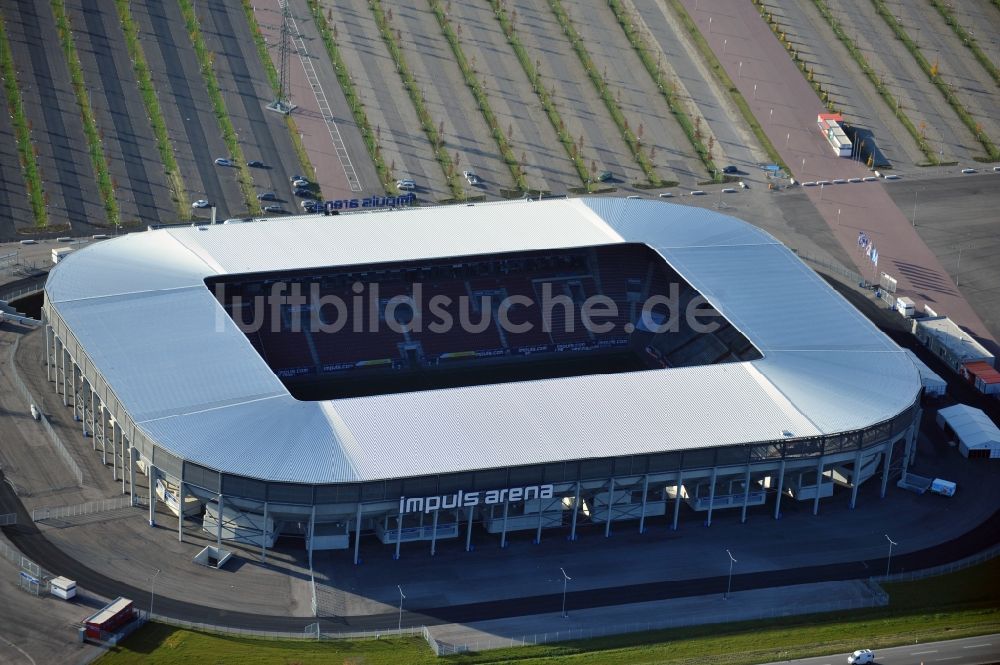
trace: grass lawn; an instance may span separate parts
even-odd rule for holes
[[[920,581],[887,584],[891,607],[859,611],[809,615],[771,620],[712,625],[632,634],[534,647],[500,650],[437,659],[421,638],[321,642],[275,641],[219,637],[152,623],[95,662],[99,665],[142,663],[169,665],[196,662],[208,665],[252,665],[263,664],[304,665],[334,663],[352,665],[412,664],[449,662],[467,664],[512,663],[593,665],[651,663],[740,665],[849,651],[861,647],[879,647],[1000,632],[1000,558],[960,572]]]

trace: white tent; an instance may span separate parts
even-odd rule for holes
[[[944,395],[947,387],[947,382],[932,370],[911,351],[907,349],[905,352],[919,372],[924,393],[929,396],[939,397]]]
[[[960,443],[960,450],[963,456],[970,457],[1000,458],[1000,430],[983,411],[963,404],[953,406],[939,410],[936,421],[943,429],[946,423],[954,432]]]

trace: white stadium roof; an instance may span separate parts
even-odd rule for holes
[[[51,271],[45,294],[138,426],[160,446],[185,459],[219,471],[273,481],[315,483],[366,481],[597,457],[620,456],[799,437],[861,429],[896,416],[913,404],[920,388],[920,375],[903,352],[775,238],[743,221],[708,210],[653,201],[598,198],[449,206],[328,217],[314,216],[232,225],[169,228],[115,238],[70,254]],[[649,245],[761,351],[762,359],[742,363],[560,378],[311,402],[295,401],[205,286],[205,278],[222,275],[529,250],[555,249],[636,241]]]

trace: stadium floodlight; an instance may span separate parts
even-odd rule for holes
[[[160,574],[161,570],[157,568],[154,574],[151,579],[151,588],[150,607],[148,620],[152,620],[153,612],[154,595],[155,587],[155,583],[156,577]]]
[[[568,618],[568,615],[566,611],[566,602],[567,582],[573,579],[567,575],[564,568],[560,567],[560,570],[563,576],[563,582],[562,605],[562,618]]]
[[[886,533],[885,536],[889,545],[889,550],[888,554],[886,568],[886,572],[885,574],[888,578],[890,567],[891,558],[892,552],[892,548],[898,544],[891,539]]]
[[[731,590],[731,583],[733,568],[733,564],[738,561],[734,558],[729,549],[726,550],[728,557],[729,555],[730,563],[729,572],[727,584],[727,589],[723,599],[727,600]]]

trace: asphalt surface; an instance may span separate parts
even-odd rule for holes
[[[980,665],[1000,662],[1000,634],[994,634],[948,641],[930,642],[875,650],[876,664],[881,665],[913,665],[920,663],[927,665],[946,662],[950,665]],[[824,665],[845,664],[850,654],[838,654],[828,656],[780,661],[780,665]],[[864,636],[858,636],[859,648],[866,648],[864,644]],[[770,663],[769,665],[779,665],[779,663]]]
[[[0,113],[0,210],[6,211],[0,218],[0,238],[13,238],[19,228],[28,228],[33,226],[34,220],[27,200],[26,185],[22,175],[12,123],[9,115],[5,89],[0,85],[0,107],[4,112]]]
[[[119,170],[126,180],[117,182],[117,197],[122,200],[122,186],[126,184],[134,200],[135,211],[144,225],[171,222],[175,217],[163,173],[164,168],[154,144],[150,144],[149,137],[152,131],[136,86],[133,82],[134,75],[131,69],[119,68],[114,53],[124,51],[117,15],[112,6],[99,0],[80,0],[78,13],[73,11],[72,3],[67,8],[72,14],[71,22],[76,28],[74,33],[81,59],[89,55],[95,60],[100,86],[95,86],[96,81],[90,81],[92,101],[95,111],[106,110],[109,126],[103,128],[106,148],[112,140],[119,145],[121,162]],[[153,191],[153,181],[162,200],[157,201]],[[119,43],[112,44],[109,34],[117,38]],[[97,104],[93,103],[94,97],[104,97]]]
[[[334,9],[334,24],[338,31],[338,44],[347,69],[353,78],[355,87],[365,106],[369,122],[379,137],[383,158],[396,179],[411,178],[416,181],[416,193],[421,200],[444,200],[452,197],[440,166],[435,160],[433,150],[421,126],[391,57],[379,33],[371,11],[364,0],[342,0]]]
[[[193,48],[184,30],[179,8],[175,3],[162,3],[144,0],[141,4],[146,7],[154,36],[166,70],[166,86],[158,86],[158,92],[163,100],[168,93],[183,122],[183,129],[204,189],[205,198],[217,207],[217,217],[224,220],[231,212],[245,209],[234,180],[225,188],[220,177],[220,167],[214,166],[214,158],[227,155],[218,124],[207,119],[212,118],[211,107]],[[194,199],[196,193],[188,185],[189,193]],[[168,127],[173,133],[178,127]],[[215,147],[216,154],[212,153],[210,146]],[[148,41],[143,48],[149,51]]]
[[[34,140],[44,139],[50,149],[55,173],[42,169],[47,197],[51,223],[58,224],[64,215],[75,232],[95,232],[95,224],[102,226],[107,223],[102,206],[99,217],[89,218],[82,202],[96,200],[96,181],[87,152],[78,109],[70,106],[71,94],[59,95],[59,90],[69,90],[69,75],[63,62],[61,50],[52,46],[51,30],[43,30],[41,12],[50,12],[48,5],[30,0],[12,0],[4,11],[7,16],[18,15],[23,41],[30,63],[19,63],[20,72],[32,71],[32,81],[19,80],[28,117],[40,113],[45,128],[35,126],[33,134]],[[13,21],[7,20],[8,36],[12,37]],[[45,23],[54,23],[50,13],[44,17]]]
[[[238,6],[223,0],[211,0],[198,6],[203,15],[202,33],[210,50],[218,54],[214,64],[246,160],[262,160],[267,168],[251,170],[258,191],[274,191],[278,197],[286,200],[286,207],[292,207],[297,203],[291,195],[289,175],[302,173],[281,116],[264,108],[269,101],[267,78],[259,59],[246,20]],[[230,75],[234,91],[225,85],[224,73]]]

